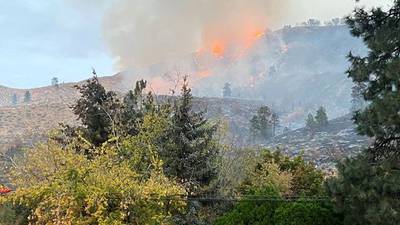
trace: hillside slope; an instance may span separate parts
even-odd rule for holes
[[[370,144],[367,137],[358,135],[356,128],[351,118],[351,115],[347,115],[329,121],[329,125],[312,135],[304,128],[298,129],[278,136],[270,140],[265,146],[274,149],[279,149],[289,155],[294,155],[303,154],[306,159],[315,162],[320,167],[325,169],[329,168],[333,168],[336,161],[355,154],[359,152]]]

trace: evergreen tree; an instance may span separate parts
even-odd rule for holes
[[[223,90],[223,96],[224,98],[228,98],[232,96],[231,84],[229,83],[225,83]]]
[[[317,124],[315,120],[313,115],[310,113],[309,113],[307,118],[306,121],[306,129],[310,131],[308,132],[314,133],[316,130]]]
[[[357,112],[354,118],[360,133],[374,138],[375,143],[360,155],[354,158],[347,159],[338,164],[338,176],[327,183],[328,190],[333,197],[337,209],[344,213],[344,225],[362,224],[369,225],[381,224],[390,225],[400,225],[400,204],[398,193],[400,193],[400,162],[399,156],[400,124],[400,96],[398,88],[400,79],[399,69],[400,61],[400,0],[395,0],[392,8],[387,11],[377,8],[367,11],[363,9],[356,9],[352,16],[348,17],[347,21],[354,36],[362,38],[370,50],[366,57],[348,55],[352,65],[348,71],[349,75],[357,85],[365,85],[362,95],[370,104],[362,110]]]
[[[18,103],[18,98],[17,94],[14,93],[11,98],[11,101],[13,105],[19,104]]]
[[[24,102],[27,103],[31,102],[31,93],[28,91],[26,91],[24,95]]]
[[[272,115],[272,125],[273,127],[272,136],[275,136],[276,134],[276,130],[279,125],[279,118],[278,114],[274,113]]]
[[[317,111],[316,114],[315,119],[316,125],[319,129],[320,128],[324,127],[328,125],[328,119],[327,114],[325,108],[321,106]]]
[[[111,134],[116,131],[116,112],[119,110],[120,106],[115,93],[110,91],[106,91],[104,87],[100,84],[94,71],[94,77],[90,79],[82,86],[76,86],[80,93],[81,97],[72,108],[74,113],[82,123],[84,127],[86,137],[94,146],[99,146],[107,140],[108,140]]]
[[[372,102],[363,111],[356,113],[355,118],[360,133],[375,138],[376,142],[375,147],[370,149],[374,151],[375,157],[380,157],[386,155],[399,155],[400,127],[400,93],[399,91],[400,79],[399,67],[400,63],[400,44],[399,40],[400,32],[400,0],[395,0],[392,8],[387,11],[377,8],[367,11],[363,9],[356,9],[352,16],[347,18],[347,22],[351,29],[352,34],[363,39],[364,43],[369,47],[369,53],[365,57],[349,54],[349,59],[352,64],[348,72],[349,77],[357,84],[363,84],[367,87],[361,92],[367,102]]]
[[[351,104],[351,112],[355,112],[364,108],[366,104],[366,102],[364,99],[363,93],[367,87],[365,83],[358,83],[353,86],[351,96],[352,97]]]
[[[131,90],[126,94],[123,100],[123,105],[119,123],[120,128],[124,134],[130,135],[134,135],[138,134],[140,125],[143,119],[145,113],[145,109],[150,107],[149,105],[153,104],[150,92],[146,98],[143,93],[146,87],[147,82],[143,80],[136,81],[135,89],[133,91]]]
[[[164,163],[165,174],[170,177],[177,178],[180,182],[184,183],[190,196],[191,195],[198,192],[200,187],[208,185],[215,177],[217,173],[215,162],[218,151],[216,144],[213,138],[216,130],[216,126],[209,123],[204,117],[203,112],[197,113],[192,110],[192,98],[191,90],[188,86],[187,78],[185,77],[181,91],[181,95],[174,103],[172,111],[170,128],[161,153]]]
[[[59,81],[57,77],[53,77],[51,80],[51,82],[52,86],[57,87],[59,87]]]
[[[259,138],[265,140],[273,136],[273,132],[274,126],[273,128],[274,122],[273,113],[271,109],[267,106],[264,106],[259,108],[256,115],[251,118],[250,123],[250,130],[253,136],[257,138]]]

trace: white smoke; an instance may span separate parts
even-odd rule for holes
[[[124,70],[146,66],[156,63],[174,60],[197,50],[203,46],[207,39],[220,38],[227,36],[238,36],[241,29],[246,29],[246,26],[257,26],[266,28],[282,17],[285,8],[286,0],[180,0],[117,0],[109,9],[104,18],[104,37],[109,48],[110,53],[114,57],[117,69]]]

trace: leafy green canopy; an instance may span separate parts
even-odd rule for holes
[[[15,192],[3,199],[0,198],[0,205],[12,205],[16,211],[20,207],[28,210],[22,211],[29,224],[174,224],[172,215],[183,210],[186,202],[179,198],[167,200],[170,196],[177,196],[186,195],[183,186],[167,178],[162,171],[162,162],[159,158],[156,149],[155,141],[160,134],[164,133],[167,126],[163,119],[154,115],[145,115],[140,133],[136,136],[123,138],[120,146],[108,143],[94,149],[99,152],[103,152],[90,159],[75,151],[76,143],[61,147],[54,141],[39,145],[25,153],[24,157],[15,161],[16,165],[9,175],[12,182],[17,188]],[[0,219],[17,220],[14,215],[14,219],[5,217]]]
[[[335,214],[328,201],[316,201],[310,202],[304,201],[294,202],[285,202],[286,196],[308,197],[317,197],[323,195],[322,183],[323,179],[322,173],[316,169],[313,165],[305,162],[301,157],[291,158],[285,156],[278,152],[272,153],[266,150],[263,150],[258,161],[250,171],[247,178],[243,183],[241,196],[243,200],[234,205],[233,209],[218,219],[215,224],[220,225],[252,224],[265,225],[279,225],[283,224],[306,225],[327,225],[340,224],[341,219],[340,215]]]

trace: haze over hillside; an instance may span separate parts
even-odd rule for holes
[[[238,56],[238,49],[225,49],[221,56],[208,52],[198,52],[176,61],[172,61],[155,64],[147,68],[133,71],[124,71],[117,75],[103,78],[105,84],[108,89],[123,92],[131,88],[136,80],[144,78],[149,81],[151,90],[157,94],[168,94],[178,86],[176,81],[184,75],[188,73],[195,96],[216,97],[221,97],[224,84],[229,82],[232,87],[232,97],[248,99],[256,99],[264,102],[279,111],[288,113],[296,111],[304,115],[322,105],[327,108],[329,116],[333,118],[347,114],[350,108],[352,82],[347,78],[345,71],[349,65],[345,56],[351,51],[357,54],[363,54],[367,51],[361,41],[350,36],[347,26],[306,26],[287,28],[274,32],[266,31],[254,40],[248,48],[238,48],[243,51]],[[71,84],[67,84],[57,92],[48,93],[45,89],[32,89],[32,102],[51,102],[58,101],[65,102],[64,98],[76,98],[76,93]],[[0,88],[0,105],[11,105],[11,100],[14,93],[22,100],[25,90]],[[299,127],[298,121],[293,121],[289,118],[285,122],[285,126]]]
[[[172,89],[178,90],[179,85],[175,82],[185,74],[189,74],[194,94],[199,97],[208,97],[194,101],[197,109],[208,109],[208,118],[226,118],[230,123],[230,129],[234,138],[248,132],[250,117],[254,115],[258,107],[265,105],[269,106],[280,115],[281,130],[285,127],[295,129],[304,126],[305,116],[320,106],[325,106],[328,110],[329,119],[349,114],[352,82],[345,76],[345,71],[348,66],[345,56],[351,51],[361,54],[365,53],[365,48],[361,42],[351,37],[346,26],[304,26],[283,29],[275,32],[267,31],[254,42],[243,54],[238,56],[229,52],[225,52],[222,58],[209,53],[197,53],[186,57],[177,62],[168,62],[156,64],[140,71],[125,71],[115,75],[100,78],[101,83],[108,89],[121,94],[132,88],[135,81],[144,77],[150,81],[150,90],[158,94],[164,94],[160,88],[161,85],[167,91]],[[48,130],[55,128],[59,123],[76,124],[76,120],[70,109],[79,94],[74,87],[75,83],[61,84],[57,87],[53,86],[25,90],[0,87],[0,111],[1,131],[0,136],[4,146],[9,146],[19,141],[26,144],[33,143],[47,134]],[[222,96],[222,88],[228,81],[232,87],[232,99],[216,99]],[[31,101],[27,103],[22,102],[26,91],[31,92]],[[18,98],[18,104],[14,105],[11,98],[15,93]],[[349,121],[348,126],[342,129],[354,129]],[[358,140],[356,136],[352,134],[349,140]],[[345,141],[349,137],[338,138]],[[296,148],[301,145],[297,144],[291,147]],[[352,145],[351,141],[345,145]]]

